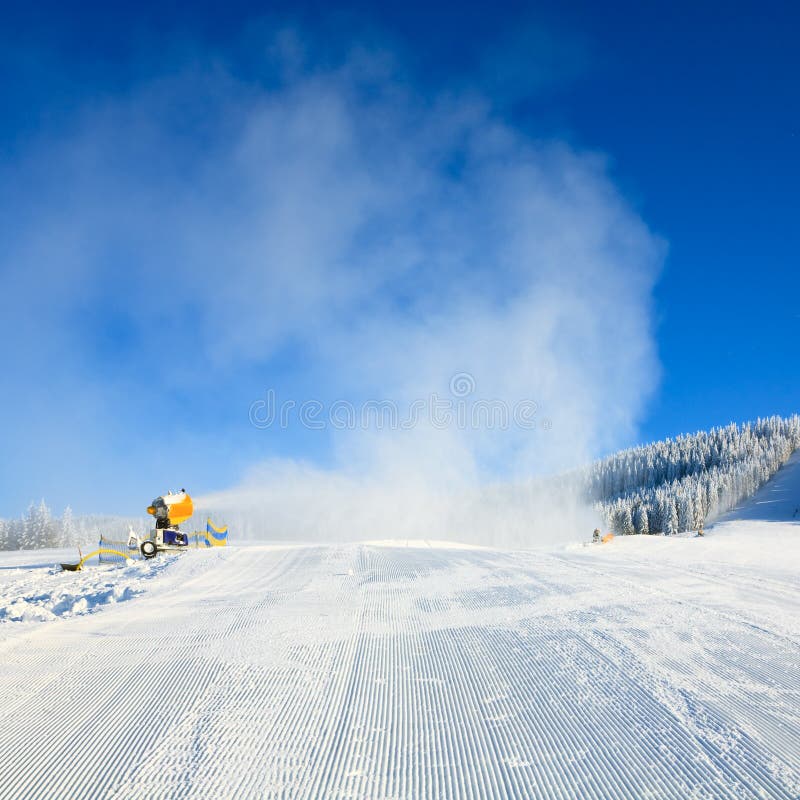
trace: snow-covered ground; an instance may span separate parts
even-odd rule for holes
[[[0,798],[506,798],[798,798],[800,788],[800,525],[747,519],[717,525],[704,537],[631,537],[600,545],[514,553],[417,541],[302,547],[267,545],[194,552],[150,563],[55,574],[45,564],[64,559],[4,553],[0,559],[0,593],[6,613],[0,617]],[[70,606],[57,598],[92,595],[117,584],[123,594]],[[49,613],[7,613],[19,602]]]
[[[797,450],[781,470],[751,498],[721,518],[720,521],[732,520],[789,521],[800,523],[800,450]]]
[[[169,558],[151,562],[130,561],[125,564],[102,566],[88,566],[80,572],[72,573],[67,581],[59,563],[76,563],[78,559],[75,548],[31,551],[0,552],[0,622],[26,622],[43,621],[89,613],[104,605],[127,600],[145,591],[148,581],[169,567]],[[5,631],[0,628],[0,642]]]

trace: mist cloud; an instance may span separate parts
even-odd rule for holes
[[[652,339],[651,294],[664,249],[614,187],[602,155],[577,151],[564,142],[534,141],[497,115],[489,98],[477,91],[421,92],[408,85],[390,54],[353,49],[341,63],[321,69],[309,65],[298,35],[278,37],[269,80],[244,80],[220,63],[189,63],[120,97],[84,108],[73,131],[56,141],[45,139],[5,173],[7,188],[33,183],[42,190],[18,204],[2,277],[5,323],[26,328],[23,346],[3,352],[24,373],[32,349],[59,364],[50,374],[61,393],[93,405],[93,424],[84,423],[71,433],[87,450],[101,452],[104,426],[121,440],[162,432],[187,442],[147,476],[162,481],[173,473],[194,476],[192,459],[203,453],[212,461],[219,438],[229,435],[256,457],[237,487],[204,494],[203,504],[227,513],[249,513],[259,534],[316,538],[415,536],[525,541],[525,531],[559,526],[553,504],[530,488],[529,478],[571,467],[629,438],[659,375]],[[436,429],[423,422],[409,431],[328,431],[323,453],[277,458],[268,433],[231,424],[248,417],[244,386],[324,403],[388,398],[403,407],[436,392],[446,396],[451,377],[461,371],[475,377],[474,399],[536,402],[537,430]],[[198,414],[188,387],[224,386],[210,419]],[[34,291],[47,311],[34,322],[7,298]],[[67,427],[57,414],[38,428],[42,441]],[[126,469],[142,471],[147,448],[136,444]],[[111,338],[114,353],[97,352],[96,342]],[[144,399],[143,382],[153,379],[158,393]]]

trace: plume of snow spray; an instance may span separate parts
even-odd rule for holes
[[[382,77],[369,76],[370,100],[359,99],[363,73],[350,66],[341,73],[296,80],[248,118],[245,151],[248,170],[261,178],[266,247],[285,220],[285,199],[277,203],[271,188],[277,170],[295,208],[311,207],[312,219],[289,218],[310,228],[298,251],[296,240],[280,246],[291,258],[289,297],[303,312],[283,326],[301,324],[309,366],[321,387],[312,399],[319,413],[315,421],[333,442],[334,461],[329,467],[272,459],[252,469],[239,486],[200,498],[257,536],[318,540],[397,537],[442,538],[521,546],[591,530],[596,516],[575,497],[574,487],[533,479],[573,467],[632,434],[644,401],[658,380],[651,333],[650,297],[663,249],[614,188],[598,155],[575,152],[564,144],[532,142],[493,116],[487,103],[474,95],[425,103]],[[259,321],[273,283],[265,281],[265,292],[248,298],[241,338],[252,343],[274,334]],[[312,167],[294,132],[313,129],[328,132],[313,148]],[[360,425],[365,407],[396,412],[385,424]],[[432,416],[434,399],[452,412],[446,424]],[[349,425],[336,415],[345,400],[352,412]],[[319,235],[317,213],[323,215],[325,240]],[[526,407],[525,425],[515,414]]]
[[[198,465],[235,451],[257,461],[237,485],[199,498],[199,503],[256,536],[319,539],[414,537],[529,544],[594,524],[566,486],[538,488],[531,479],[565,470],[631,437],[643,404],[657,381],[649,303],[664,248],[615,189],[602,158],[558,142],[535,141],[506,122],[479,92],[420,93],[405,82],[390,55],[359,50],[329,69],[303,68],[303,52],[291,52],[269,81],[250,82],[224,69],[191,64],[88,111],[73,135],[21,158],[5,186],[50,183],[30,235],[10,238],[6,299],[35,293],[45,311],[32,327],[11,304],[4,319],[25,332],[8,356],[21,371],[47,357],[66,410],[37,414],[37,441],[26,434],[21,456],[67,449],[86,455],[82,473],[113,462],[118,496],[143,483],[191,482]],[[226,446],[226,431],[191,429],[190,420],[203,418],[202,402],[184,387],[225,386],[238,420],[255,423]],[[98,340],[110,332],[126,342],[107,369],[68,354],[84,336]],[[271,390],[297,407],[311,401],[316,416],[267,426],[257,404]],[[163,400],[159,420],[173,441],[169,460],[152,461],[153,425],[140,411]],[[339,424],[343,403],[354,409],[393,407],[397,424]],[[141,377],[153,364],[175,353],[155,392],[142,394]],[[296,433],[306,461],[280,460],[275,441],[291,442]],[[231,376],[263,375],[260,389],[247,398]],[[439,399],[451,403],[455,417],[445,424],[432,410]],[[66,318],[95,328],[63,336]],[[155,294],[182,299],[166,315]],[[7,222],[24,231],[24,218]]]

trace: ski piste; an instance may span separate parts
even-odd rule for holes
[[[760,797],[794,800],[800,779],[800,685],[796,667],[800,626],[797,579],[800,558],[795,525],[732,522],[699,539],[672,537],[616,537],[612,545],[511,552],[425,541],[303,546],[271,544],[207,549],[74,573],[22,570],[20,591],[7,582],[2,593],[10,602],[0,633],[3,703],[0,709],[0,799],[177,798],[536,798],[609,797],[621,800]],[[11,581],[14,570],[4,569],[0,581]]]
[[[800,458],[793,458],[762,490],[701,536],[620,536],[594,547],[583,542],[516,551],[432,541],[396,540],[333,544],[260,543],[164,552],[158,558],[95,566],[69,575],[51,566],[65,551],[0,553],[0,674],[5,699],[0,708],[0,800],[47,797],[56,800],[180,798],[459,798],[683,800],[687,797],[797,799],[800,782],[800,678],[796,669],[800,628],[800,542],[795,515],[800,495]]]

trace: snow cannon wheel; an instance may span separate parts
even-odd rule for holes
[[[150,559],[156,556],[157,552],[157,548],[155,543],[151,541],[144,541],[140,546],[140,551],[142,555],[145,559]]]

